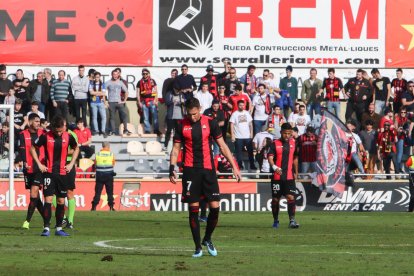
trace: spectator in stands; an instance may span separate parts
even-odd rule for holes
[[[162,97],[165,103],[167,100],[167,94],[168,92],[172,92],[174,90],[174,86],[175,78],[176,78],[178,74],[178,70],[177,69],[173,69],[172,68],[170,77],[164,80],[162,88]]]
[[[252,144],[253,132],[252,118],[249,112],[245,110],[245,103],[242,99],[237,102],[238,106],[238,110],[233,113],[230,118],[231,141],[235,144],[235,152],[239,167],[242,171],[243,167],[242,156],[242,148],[246,147],[249,159],[250,165],[250,170],[257,170],[257,169],[254,163],[253,150]]]
[[[15,74],[14,75],[15,79],[23,80],[24,76],[24,73],[22,69],[17,69]]]
[[[391,83],[389,78],[387,77],[382,77],[378,69],[374,67],[371,71],[372,76],[376,79],[373,81],[373,85],[374,93],[373,101],[375,104],[375,109],[376,113],[380,113],[383,112],[386,107],[389,107],[389,101],[391,94]]]
[[[118,74],[118,78],[128,89],[128,84],[127,80],[123,79],[122,75],[122,71],[121,68],[118,67],[114,69]],[[121,100],[127,100],[128,96],[127,92],[124,92],[122,89],[121,92]]]
[[[185,99],[184,94],[173,89],[169,91],[168,90],[165,99],[165,103],[167,107],[167,130],[165,136],[164,146],[163,150],[167,150],[167,149],[171,135],[172,130],[175,130],[178,122],[184,118],[185,112],[184,103],[185,105]]]
[[[377,144],[376,146],[378,134],[377,130],[373,127],[374,123],[372,120],[368,119],[362,124],[365,126],[365,129],[360,132],[359,135],[361,139],[362,144],[367,154],[367,163],[365,167],[366,171],[366,173],[371,174],[375,173],[374,172],[375,165],[377,160]],[[373,177],[368,175],[367,179],[371,179]]]
[[[3,157],[8,155],[8,152],[10,148],[9,141],[9,122],[3,122],[2,124],[2,128],[0,134],[0,157],[4,156]]]
[[[292,126],[293,127],[297,126],[299,136],[305,133],[306,129],[308,125],[311,121],[310,116],[306,114],[306,107],[303,105],[299,105],[299,111],[297,114],[293,114],[289,120],[288,121]]]
[[[223,85],[224,83],[225,89],[225,95],[228,97],[232,95],[235,91],[235,87],[238,85],[240,85],[240,82],[237,77],[236,72],[236,68],[232,67],[230,67],[229,71],[228,78],[225,79]]]
[[[392,80],[391,83],[391,90],[392,88],[394,92],[393,103],[393,109],[394,113],[395,113],[399,112],[401,105],[402,95],[406,92],[407,88],[407,82],[408,81],[403,78],[403,70],[399,67],[396,71],[396,75],[397,77]]]
[[[50,91],[49,86],[47,82],[44,78],[44,76],[43,72],[38,72],[35,79],[30,82],[29,89],[29,93],[32,100],[33,101],[35,101],[39,103],[39,110],[43,113],[45,113],[45,110],[49,99],[49,95]]]
[[[379,133],[377,140],[378,155],[381,162],[383,162],[383,166],[386,174],[390,174],[391,160],[394,165],[395,172],[398,173],[400,169],[396,157],[396,147],[397,137],[396,132],[389,127],[391,126],[390,122],[384,122],[384,131]],[[391,179],[391,176],[387,176],[387,179]]]
[[[329,112],[333,113],[334,114],[339,118],[339,117],[341,113],[340,98],[340,93],[341,91],[345,97],[345,94],[343,88],[343,84],[341,79],[336,77],[335,74],[335,69],[333,68],[329,68],[328,71],[328,78],[325,78],[320,92],[321,92],[322,94],[325,89],[325,94],[326,106]]]
[[[52,75],[52,72],[50,68],[45,68],[43,71],[43,76],[48,86],[48,94],[49,96],[48,101],[46,105],[45,111],[46,111],[45,115],[48,120],[51,120],[54,115],[54,109],[52,100],[50,96],[50,92],[54,79]]]
[[[304,103],[306,105],[307,113],[310,117],[313,121],[313,112],[317,115],[321,114],[321,107],[322,95],[321,91],[322,85],[322,81],[317,78],[317,68],[310,68],[310,77],[303,82],[301,94],[301,99]]]
[[[26,113],[29,111],[30,111],[30,101],[29,92],[25,90],[22,86],[22,80],[20,79],[16,79],[12,82],[13,84],[14,96],[16,99],[20,99],[22,102],[22,111]]]
[[[365,108],[367,105],[366,101],[370,98],[372,94],[371,87],[368,80],[364,79],[362,75],[362,69],[358,69],[355,78],[352,78],[345,84],[344,89],[348,98],[346,110],[345,119],[347,120],[351,119],[352,115],[355,113],[357,119],[360,123],[362,120],[362,115],[365,111]]]
[[[402,163],[403,155],[410,156],[410,148],[411,144],[410,139],[410,130],[412,130],[412,121],[408,118],[406,108],[401,107],[399,113],[395,117],[395,122],[394,126],[397,133],[396,154],[396,161],[399,165],[400,171],[396,171],[395,173],[403,173],[404,163]]]
[[[414,82],[412,81],[408,81],[407,86],[407,91],[402,95],[402,99],[401,100],[402,106],[406,107],[407,112],[411,112],[410,113],[414,112]]]
[[[128,97],[128,90],[126,85],[120,80],[119,71],[114,69],[111,73],[112,78],[104,84],[107,90],[109,107],[110,121],[110,130],[108,135],[112,135],[116,132],[115,120],[116,112],[118,111],[121,123],[125,124],[124,125],[124,129],[123,134],[131,135],[131,132],[127,129],[128,120],[127,113],[126,100]],[[123,96],[120,94],[123,93]]]
[[[365,150],[362,144],[362,142],[358,134],[355,133],[357,125],[355,121],[353,120],[348,120],[346,123],[347,128],[348,128],[351,133],[351,134],[347,133],[348,139],[348,147],[347,161],[350,165],[347,168],[347,172],[350,172],[352,167],[351,163],[357,167],[360,173],[364,174],[365,172],[363,165],[358,154],[358,152],[364,152]]]
[[[86,118],[87,116],[88,95],[90,81],[88,76],[85,76],[85,65],[78,65],[78,72],[79,74],[72,79],[72,86],[74,97],[75,111],[76,121],[81,118],[86,128],[87,124]]]
[[[7,78],[7,73],[6,66],[2,64],[0,66],[0,104],[3,104],[4,102],[5,97],[7,96],[9,91],[12,87],[13,86],[11,81]]]
[[[388,122],[390,125],[390,129],[393,130],[394,128],[394,123],[393,114],[392,110],[388,107],[384,109],[384,116],[381,118],[379,127],[380,131],[378,132],[383,132],[384,130],[384,124]]]
[[[40,128],[44,130],[46,132],[50,131],[49,130],[49,128],[48,128],[50,124],[46,119],[41,119],[40,122]]]
[[[160,135],[158,119],[158,98],[157,85],[154,79],[151,78],[150,71],[145,68],[142,71],[142,76],[141,80],[137,84],[137,99],[138,107],[143,110],[144,122],[144,130],[146,134],[151,133],[150,112],[151,114],[152,123],[153,129],[153,133]]]
[[[224,114],[224,118],[225,118],[223,126],[221,128],[224,141],[226,141],[226,138],[228,129],[228,125],[229,119],[231,115],[231,109],[228,105],[229,101],[229,97],[226,94],[226,88],[224,84],[222,82],[219,87],[219,91],[218,98],[220,106],[220,110],[222,110]]]
[[[227,61],[223,62],[224,66],[224,72],[219,74],[214,74],[214,68],[212,65],[208,65],[206,69],[207,74],[200,79],[200,84],[198,90],[202,90],[202,86],[205,84],[209,85],[208,86],[208,91],[216,98],[218,94],[218,87],[219,85],[226,76],[228,72]]]
[[[4,100],[4,104],[9,105],[14,105],[16,100],[15,94],[15,90],[14,89],[10,89],[7,95]]]
[[[311,126],[306,127],[306,133],[300,136],[298,140],[299,142],[299,161],[300,173],[316,172],[317,146],[317,137],[315,134],[315,129]]]
[[[107,138],[106,127],[107,120],[106,117],[106,108],[108,107],[108,103],[106,100],[106,88],[105,83],[102,82],[101,77],[101,73],[96,71],[95,71],[93,75],[94,80],[90,82],[89,88],[90,100],[91,120],[90,118],[92,129],[92,135],[97,135],[100,129],[102,134],[104,138]],[[100,126],[99,128],[98,121],[98,113],[100,118]]]
[[[374,103],[370,103],[368,107],[368,111],[363,113],[362,118],[362,129],[366,129],[366,124],[365,124],[368,120],[372,121],[373,125],[373,129],[377,131],[379,129],[380,121],[382,117],[382,116],[376,113],[375,112],[375,105]]]
[[[253,135],[255,135],[261,131],[262,127],[266,125],[269,116],[272,112],[270,100],[270,96],[266,93],[265,88],[266,88],[264,84],[259,84],[258,89],[258,93],[254,96],[252,101],[252,105],[254,109],[253,114],[253,121],[254,131]]]
[[[273,96],[274,94],[274,101],[275,99],[274,105],[276,105],[280,107],[283,111],[283,113],[286,118],[290,116],[289,112],[297,112],[295,108],[296,104],[300,104],[298,103],[294,103],[291,98],[289,92],[286,90],[280,90],[280,92],[274,91]]]
[[[106,192],[108,197],[108,204],[110,211],[115,211],[114,207],[113,186],[113,182],[115,174],[114,171],[115,160],[114,155],[110,150],[110,146],[109,142],[103,142],[101,151],[96,154],[96,162],[95,160],[96,168],[96,177],[95,194],[92,202],[92,206],[91,211],[96,211],[96,208],[101,198],[102,189],[105,185]]]
[[[276,83],[273,79],[270,78],[270,71],[269,69],[265,69],[264,68],[262,77],[258,78],[258,84],[264,84],[265,86],[265,88],[266,94],[271,93],[275,90],[279,90]]]
[[[84,152],[84,156],[85,158],[89,158],[94,154],[94,150],[91,146],[92,142],[92,137],[90,129],[85,127],[82,118],[79,118],[77,121],[76,129],[74,129],[74,133],[75,133],[78,139],[78,144],[80,149],[80,153]]]
[[[289,64],[286,68],[286,76],[282,79],[281,79],[279,87],[282,90],[287,90],[289,94],[290,100],[291,98],[292,103],[296,103],[298,96],[298,82],[296,78],[292,76],[293,67]]]
[[[203,83],[201,87],[201,90],[196,93],[195,96],[199,101],[201,106],[200,112],[203,114],[205,110],[211,107],[214,98],[213,96],[209,91],[209,86],[207,83]]]
[[[252,100],[256,92],[256,88],[258,83],[258,79],[257,78],[254,74],[256,69],[256,66],[252,65],[247,66],[247,71],[239,80],[242,87],[242,89],[250,98]]]
[[[197,88],[194,78],[191,74],[188,74],[188,66],[184,63],[181,67],[182,74],[178,75],[175,79],[174,84],[174,89],[175,89],[179,92],[183,93],[184,97],[185,96],[186,100],[193,97],[193,93]]]
[[[71,83],[65,79],[66,73],[61,69],[58,73],[58,79],[53,81],[50,92],[50,97],[52,101],[54,109],[54,115],[62,116],[66,120],[68,120],[68,114],[69,112],[68,107],[69,99],[68,101],[69,96],[72,92],[71,87]]]
[[[20,99],[16,99],[14,111],[14,128],[15,137],[18,137],[18,135],[21,131],[25,129],[28,123],[26,114],[27,113],[22,110],[22,100]],[[15,139],[15,145],[17,145],[18,139]],[[10,118],[8,115],[7,121],[10,122]],[[14,148],[17,149],[17,147]]]
[[[220,111],[220,103],[218,99],[214,99],[210,108],[206,109],[203,114],[217,121],[218,126],[221,128],[224,126],[225,118],[224,113],[221,109]],[[215,155],[219,154],[220,150],[216,142],[214,140],[213,142],[213,149],[214,155]]]
[[[243,101],[245,110],[251,112],[253,108],[252,107],[251,101],[248,95],[243,92],[243,89],[241,84],[235,86],[235,88],[234,94],[232,94],[229,98],[229,103],[228,101],[227,105],[232,111],[232,113],[238,110],[238,103],[239,101]]]
[[[26,116],[29,117],[29,115],[33,113],[37,114],[40,118],[41,119],[45,119],[45,117],[44,113],[39,110],[39,103],[37,101],[33,101],[31,105],[31,111],[28,112]]]
[[[269,116],[268,125],[268,131],[273,135],[273,139],[279,139],[281,136],[280,132],[281,130],[281,125],[287,121],[283,115],[279,106],[275,105],[273,109],[273,113]]]
[[[270,171],[270,167],[267,158],[267,150],[268,152],[270,146],[273,139],[273,135],[268,132],[267,127],[268,126],[264,125],[261,130],[261,132],[258,132],[254,137],[252,141],[253,145],[253,150],[257,152],[256,153],[255,158],[259,165],[260,172],[263,173],[269,173]],[[264,177],[267,178],[269,177]]]

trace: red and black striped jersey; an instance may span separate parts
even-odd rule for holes
[[[332,78],[326,78],[324,79],[322,89],[325,89],[326,93],[325,99],[328,101],[335,102],[341,101],[340,100],[340,90],[344,89],[343,88],[343,84],[341,80],[341,79],[334,77],[336,78],[330,79]]]
[[[26,165],[26,173],[35,173],[40,171],[37,164],[30,153],[30,149],[31,147],[39,137],[45,133],[44,129],[40,129],[33,133],[27,129],[19,133],[19,154],[23,161]],[[44,148],[37,148],[37,152],[39,159],[42,164],[45,164],[45,153]]]
[[[316,162],[317,141],[317,139],[316,135],[312,134],[308,136],[307,134],[304,134],[299,137],[300,161],[303,162]]]
[[[65,168],[69,145],[73,149],[77,148],[77,143],[74,137],[65,131],[61,136],[55,135],[51,130],[49,132],[40,136],[35,142],[35,146],[41,148],[42,146],[45,150],[45,155],[47,170],[48,173],[58,174],[63,175],[67,175]]]
[[[280,139],[274,141],[271,146],[267,157],[272,157],[276,166],[282,169],[282,174],[280,175],[274,172],[273,177],[274,180],[294,180],[294,175],[293,166],[294,160],[298,155],[298,147],[296,142],[294,138],[290,138],[289,141],[284,141]]]
[[[174,143],[181,143],[183,146],[183,161],[184,167],[201,168],[213,170],[214,166],[212,150],[212,139],[217,140],[223,136],[216,120],[203,115],[202,114],[200,120],[194,123],[187,118],[184,119],[179,122],[174,136]]]

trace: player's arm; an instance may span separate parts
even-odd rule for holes
[[[280,167],[276,166],[275,162],[275,158],[277,158],[276,153],[275,147],[274,143],[272,143],[269,150],[267,158],[270,166],[270,168],[272,168],[274,172],[280,175],[282,174],[282,169]]]
[[[36,163],[37,164],[40,171],[43,172],[47,172],[47,167],[40,162],[39,157],[36,151],[36,147],[41,147],[45,145],[46,143],[46,139],[45,135],[41,135],[35,142],[34,145],[31,146],[30,151],[31,156],[32,154],[33,159]]]
[[[390,97],[391,97],[391,83],[388,83],[387,86],[387,95],[386,102],[386,106],[388,106],[388,102]]]
[[[299,167],[298,163],[298,159],[299,153],[300,148],[298,143],[296,143],[294,155],[293,166],[295,180],[296,178],[297,180]]]
[[[219,147],[221,152],[229,162],[231,165],[233,169],[233,174],[237,181],[238,183],[241,179],[241,175],[238,167],[235,162],[231,152],[227,145],[222,137],[221,137],[217,139],[216,138],[216,143],[217,143]]]
[[[178,156],[180,152],[181,146],[181,142],[174,142],[173,145],[173,147],[170,154],[170,161],[169,174],[170,182],[174,184],[176,184],[177,175],[175,171],[175,167],[177,163]]]

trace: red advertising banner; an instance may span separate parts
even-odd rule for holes
[[[151,195],[158,194],[174,194],[178,201],[180,200],[179,195],[182,190],[181,183],[173,184],[168,181],[145,181],[123,180],[116,180],[114,183],[114,193],[115,209],[129,211],[149,211],[151,204]],[[89,211],[91,208],[91,204],[94,194],[95,180],[83,180],[76,182],[75,198],[77,210]],[[221,193],[224,194],[247,193],[245,194],[257,193],[257,186],[255,182],[224,182],[219,182]],[[23,180],[17,179],[14,184],[15,190],[15,206],[14,210],[26,210],[30,200],[29,191],[25,189]],[[0,210],[9,210],[10,203],[9,200],[9,182],[5,181],[0,182]],[[107,196],[105,188],[102,193],[100,202],[97,207],[97,210],[110,210],[107,201]]]
[[[0,44],[1,62],[8,64],[46,64],[75,65],[79,64],[92,65],[133,65],[152,66],[152,60],[153,0],[146,0],[101,1],[97,0],[86,1],[76,0],[64,0],[60,1],[48,0],[41,1],[31,0],[24,1],[2,0],[0,4]]]
[[[414,2],[410,0],[393,0],[391,1],[387,1],[386,20],[386,67],[414,67],[414,18],[412,12],[414,8]]]

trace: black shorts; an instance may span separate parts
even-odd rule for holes
[[[24,174],[25,188],[30,190],[31,186],[36,186],[41,187],[43,184],[43,174],[40,172],[36,172],[34,173],[26,173]]]
[[[193,203],[198,202],[202,199],[206,197],[208,202],[215,201],[220,201],[220,196],[219,187],[215,171],[201,168],[190,168],[184,167],[183,171],[182,184],[182,202],[189,203]]]
[[[75,165],[70,172],[66,175],[67,179],[67,188],[68,190],[72,190],[76,189],[76,183],[75,185],[76,179],[76,170]]]
[[[272,197],[275,198],[279,198],[282,196],[292,195],[296,196],[296,184],[295,180],[271,180],[271,185]]]
[[[67,196],[67,181],[68,177],[67,175],[63,175],[51,174],[49,173],[44,175],[44,180],[43,193],[45,197],[50,196],[56,195],[58,197],[63,198]]]

